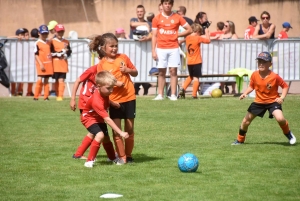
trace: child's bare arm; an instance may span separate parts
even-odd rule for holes
[[[239,98],[240,100],[244,99],[247,95],[253,91],[253,88],[249,86],[246,90]]]
[[[70,102],[70,106],[71,110],[75,111],[76,109],[76,94],[80,84],[81,83],[80,78],[77,78],[77,79],[74,84],[72,89],[72,93]]]
[[[35,58],[36,60],[39,64],[42,71],[45,71],[44,65],[43,64],[38,56],[39,55],[35,55]]]
[[[129,137],[128,133],[126,132],[124,132],[121,130],[120,129],[114,122],[110,117],[106,117],[105,119],[104,117],[105,122],[115,131],[120,135],[125,138],[125,139]]]

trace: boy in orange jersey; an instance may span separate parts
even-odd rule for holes
[[[65,85],[64,81],[66,78],[66,74],[68,71],[68,63],[67,59],[71,54],[72,52],[69,41],[63,38],[63,37],[65,30],[64,26],[61,24],[57,24],[54,29],[55,29],[56,33],[56,37],[52,39],[51,44],[51,51],[52,53],[54,73],[52,78],[55,79],[55,87],[57,95],[56,101],[62,101],[63,99],[63,94],[65,89]]]
[[[200,36],[203,32],[201,25],[194,23],[191,27],[193,31],[193,33],[192,34],[187,36],[186,38],[187,56],[187,60],[189,75],[183,84],[183,85],[180,91],[179,96],[185,98],[185,91],[186,89],[190,84],[193,79],[193,87],[192,98],[197,99],[197,93],[200,83],[199,84],[199,79],[202,75],[202,59],[200,45],[202,43],[210,44],[209,31],[210,30],[206,29],[205,30],[205,34],[206,38]]]
[[[134,77],[138,75],[138,71],[125,54],[118,54],[118,40],[113,33],[106,33],[98,36],[92,39],[91,43],[93,47],[90,44],[90,50],[96,51],[101,59],[97,67],[97,71],[99,72],[103,70],[106,70],[112,73],[121,85],[116,85],[113,92],[110,96],[110,102],[111,106],[109,110],[110,116],[119,128],[121,128],[121,122],[124,118],[124,130],[128,132],[129,136],[125,141],[125,145],[121,136],[113,130],[113,134],[115,145],[119,158],[117,165],[121,165],[133,162],[132,153],[134,146],[134,122],[136,111],[136,99],[134,86],[130,76]]]
[[[282,103],[283,103],[288,91],[288,86],[281,77],[273,72],[269,69],[272,64],[272,58],[269,52],[261,52],[257,57],[258,66],[258,70],[253,73],[251,77],[249,86],[244,93],[240,96],[240,100],[244,99],[248,94],[255,90],[256,94],[256,97],[253,103],[249,106],[248,111],[241,124],[238,135],[236,141],[231,144],[234,145],[239,145],[244,143],[248,127],[256,116],[263,117],[266,111],[269,110],[269,118],[275,118],[282,130],[284,135],[288,138],[290,144],[296,144],[296,138],[290,130],[289,126],[288,121],[284,118],[282,110]],[[282,92],[281,97],[278,92],[278,87],[282,87]]]
[[[38,97],[41,90],[44,85],[44,100],[47,101],[49,100],[48,95],[49,97],[49,86],[48,79],[53,75],[53,71],[52,58],[50,48],[50,42],[46,40],[49,34],[49,33],[48,29],[46,25],[41,25],[39,28],[39,38],[37,42],[35,44],[35,48],[34,53],[35,51],[36,68],[38,77],[37,80],[35,88],[34,99],[32,100],[38,100]],[[41,80],[44,79],[44,81]]]
[[[166,82],[165,78],[167,67],[169,67],[169,70],[171,79],[170,83],[171,87],[171,93],[170,100],[175,101],[177,100],[176,92],[177,82],[177,68],[181,66],[179,45],[178,42],[178,37],[183,37],[193,32],[192,31],[190,26],[183,17],[176,13],[172,13],[172,8],[175,0],[160,0],[163,8],[163,12],[159,14],[153,19],[152,24],[152,55],[153,59],[157,61],[157,68],[159,69],[158,82],[158,95],[152,100],[164,100],[163,94],[165,83]],[[180,24],[185,30],[184,32],[178,33],[179,28]]]
[[[101,142],[103,141],[105,134],[108,135],[107,124],[119,135],[125,138],[125,139],[129,137],[127,132],[123,132],[114,122],[109,116],[107,112],[109,105],[109,96],[113,91],[114,87],[117,82],[115,78],[110,72],[106,71],[102,71],[97,74],[95,80],[96,84],[96,88],[97,88],[93,94],[87,102],[82,112],[81,119],[82,124],[86,127],[89,132],[95,135],[90,147],[90,151],[87,159],[84,165],[86,167],[92,168],[94,164],[95,159],[99,150]]]
[[[283,28],[279,34],[278,37],[278,39],[288,39],[288,37],[287,32],[291,29],[289,28],[293,29],[292,28],[289,22],[285,22],[282,24]]]

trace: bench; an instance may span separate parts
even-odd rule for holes
[[[205,74],[200,77],[200,81],[201,83],[201,78],[218,77],[239,77],[239,75],[237,74]],[[182,75],[177,75],[178,78],[186,78],[190,75],[184,74],[180,74]],[[168,86],[165,86],[165,95],[166,95],[168,90]],[[238,94],[240,94],[241,93],[240,88],[242,87],[238,86],[237,85],[238,90]],[[156,96],[157,94],[158,80],[157,78],[156,85]],[[165,78],[170,78],[170,75],[165,75]],[[244,74],[243,77],[248,77],[248,74]],[[152,76],[158,77],[158,75],[149,75]],[[243,83],[244,82],[240,82],[239,85],[242,85]],[[178,89],[180,88],[178,85]],[[214,81],[217,82],[219,81]]]

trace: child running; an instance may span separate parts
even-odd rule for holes
[[[67,58],[70,57],[70,56],[72,52],[69,41],[63,38],[63,37],[65,30],[64,26],[61,24],[57,24],[54,29],[55,29],[56,33],[56,37],[52,39],[51,48],[53,63],[54,73],[52,78],[55,79],[55,89],[57,96],[56,100],[58,101],[62,101],[65,88],[65,84],[64,81],[66,78],[66,74],[68,71],[68,62]]]
[[[46,25],[41,25],[39,28],[39,38],[37,42],[36,43],[34,53],[35,51],[36,68],[38,77],[37,80],[35,88],[34,98],[33,100],[37,101],[41,90],[44,85],[44,99],[45,101],[49,101],[49,85],[48,80],[53,74],[53,69],[51,53],[50,48],[50,42],[46,40],[49,34],[49,33],[48,29]],[[41,80],[44,79],[44,82]]]
[[[124,130],[128,132],[129,136],[125,141],[125,146],[121,135],[114,131],[113,130],[113,134],[115,145],[119,158],[117,165],[122,165],[128,162],[129,163],[133,162],[132,153],[134,145],[134,121],[136,110],[136,99],[134,86],[131,80],[130,76],[136,77],[138,74],[137,70],[128,57],[124,54],[118,54],[118,40],[113,33],[106,33],[101,36],[97,36],[92,40],[91,44],[94,44],[92,50],[97,51],[100,57],[102,58],[97,67],[97,72],[104,70],[111,72],[120,83],[122,83],[121,87],[115,86],[113,91],[109,98],[110,98],[111,107],[109,109],[110,116],[119,128],[121,129],[121,120],[124,119]]]
[[[192,97],[193,99],[197,99],[197,93],[200,83],[199,84],[199,79],[202,75],[202,60],[200,44],[203,43],[209,44],[210,43],[209,30],[205,28],[205,34],[206,38],[201,37],[203,30],[201,26],[201,25],[194,23],[191,27],[193,31],[193,33],[192,34],[187,36],[186,38],[187,56],[187,60],[189,75],[183,84],[182,88],[180,89],[179,96],[183,98],[185,98],[185,91],[186,89],[190,84],[193,79],[193,86]]]
[[[251,77],[249,86],[244,93],[240,96],[240,100],[244,99],[244,98],[255,89],[256,95],[254,102],[249,106],[248,111],[241,124],[237,138],[231,145],[239,145],[244,143],[246,135],[248,128],[252,121],[256,116],[263,117],[266,111],[269,110],[269,118],[275,118],[282,130],[284,135],[288,138],[289,142],[291,145],[296,143],[296,138],[290,130],[289,126],[288,121],[284,118],[282,110],[282,105],[287,94],[288,90],[288,86],[281,77],[270,70],[269,68],[272,64],[272,58],[269,52],[262,52],[257,56],[258,70],[253,73]],[[282,92],[281,97],[278,92],[278,87],[282,87]]]
[[[90,151],[87,159],[84,165],[86,167],[92,168],[94,166],[94,162],[100,147],[100,145],[103,140],[105,135],[108,135],[108,132],[106,123],[119,135],[125,138],[125,139],[129,137],[127,132],[124,132],[121,130],[119,128],[109,116],[107,112],[109,105],[109,95],[111,94],[116,83],[116,79],[110,72],[106,71],[102,71],[97,74],[95,79],[96,85],[96,89],[93,94],[86,103],[85,107],[82,112],[81,116],[81,120],[82,124],[86,127],[89,132],[95,136],[91,144]]]

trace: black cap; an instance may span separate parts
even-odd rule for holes
[[[254,22],[260,21],[254,16],[252,16],[248,19],[249,21],[249,23]]]

